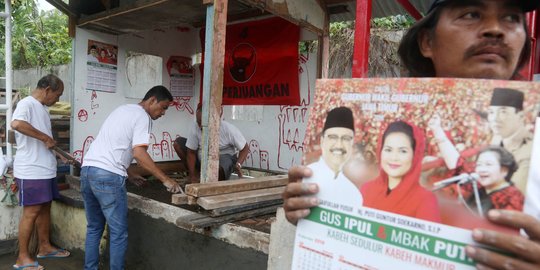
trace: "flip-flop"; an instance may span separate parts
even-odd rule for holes
[[[18,266],[20,265],[15,264],[13,265],[13,269],[16,270],[22,270],[30,268],[37,268],[37,270],[44,270],[45,268],[43,266],[39,265],[37,261],[33,262],[35,263],[32,263],[24,265]]]
[[[47,258],[64,258],[70,256],[70,252],[62,248],[59,248],[56,250],[43,255],[39,255],[38,253],[37,257],[38,259]]]

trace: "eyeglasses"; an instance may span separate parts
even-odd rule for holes
[[[328,141],[332,143],[337,143],[339,139],[341,142],[342,143],[348,143],[352,142],[353,138],[353,137],[348,135],[340,136],[332,134],[325,136]]]

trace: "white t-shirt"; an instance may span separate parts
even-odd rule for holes
[[[140,105],[136,104],[127,104],[119,107],[112,112],[107,118],[103,124],[96,138],[91,145],[88,152],[84,157],[83,166],[91,166],[100,168],[122,176],[127,176],[127,169],[130,165],[133,159],[133,148],[137,146],[148,146],[152,127],[152,119]]]
[[[236,127],[229,123],[222,120],[220,125],[219,150],[219,155],[227,154],[234,155],[240,150],[244,148],[246,141],[244,137],[240,131]],[[202,136],[202,132],[197,123],[194,121],[191,129],[187,137],[186,147],[194,151],[202,149],[201,144]],[[200,158],[200,152],[199,155]]]
[[[302,182],[309,183],[317,183],[319,187],[319,192],[316,196],[322,201],[332,202],[334,204],[345,205],[353,208],[355,213],[363,205],[363,197],[358,187],[344,175],[342,171],[341,171],[336,175],[326,163],[322,157],[317,162],[309,164],[308,167],[313,170],[313,175],[308,178],[304,178]],[[341,209],[333,209],[335,210],[342,211]],[[352,212],[344,212],[348,214]]]
[[[21,179],[48,179],[56,177],[57,163],[55,156],[52,151],[47,148],[45,144],[41,141],[32,137],[24,135],[19,132],[15,132],[17,144],[17,149],[14,164],[14,177]],[[52,138],[51,121],[47,107],[31,96],[29,96],[19,101],[11,119],[25,121],[38,130]]]

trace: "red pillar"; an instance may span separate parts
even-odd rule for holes
[[[368,73],[368,67],[370,32],[370,23],[372,11],[372,0],[356,0],[356,18],[355,27],[354,46],[353,57],[352,78],[360,78],[367,77]]]
[[[538,42],[540,35],[538,27],[538,12],[534,11],[527,14],[526,18],[528,23],[528,28],[530,36],[532,42],[531,51],[531,56],[527,65],[522,68],[519,73],[524,80],[533,80],[533,74],[539,73],[540,66],[539,68],[540,60],[539,62],[540,52],[540,48]]]
[[[421,13],[411,4],[409,0],[398,0],[398,1],[401,5],[415,20],[419,20],[423,17]]]

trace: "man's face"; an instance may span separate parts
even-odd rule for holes
[[[322,156],[326,163],[334,172],[338,172],[346,161],[348,160],[352,153],[353,145],[354,132],[350,129],[341,127],[334,127],[326,130],[323,134],[321,141]]]
[[[97,49],[93,48],[90,50],[90,54],[96,57],[98,56],[98,54]]]
[[[60,89],[54,90],[49,87],[45,88],[46,94],[44,102],[44,105],[48,106],[52,106],[53,105],[57,102],[59,101],[59,97],[62,96],[64,89],[64,87],[62,83],[61,85],[60,83],[59,88]]]
[[[507,138],[514,134],[517,131],[524,125],[522,115],[522,111],[517,112],[516,108],[507,106],[490,106],[488,112],[488,119],[489,125],[493,133],[502,137],[503,138]]]
[[[171,101],[165,100],[163,100],[158,102],[156,98],[155,97],[151,97],[152,100],[149,107],[148,113],[153,120],[155,120],[159,118],[164,115],[169,106],[170,102]]]
[[[515,71],[526,40],[526,32],[524,28],[524,12],[515,4],[514,0],[470,0],[467,6],[452,6],[444,7],[442,11],[434,33],[424,33],[420,39],[420,47],[423,55],[433,61],[437,77],[485,78],[490,79],[510,79]]]

